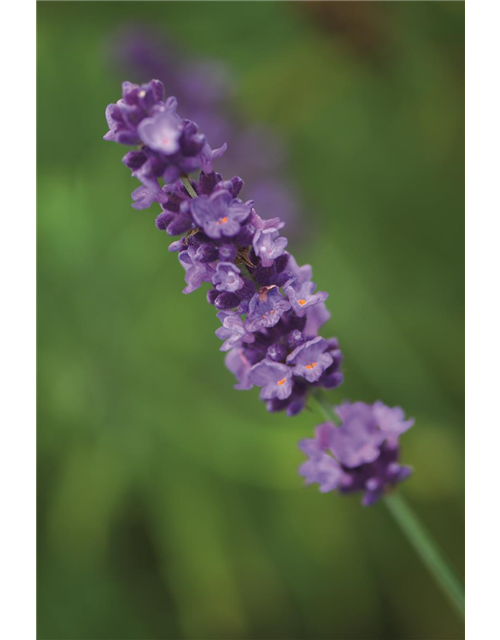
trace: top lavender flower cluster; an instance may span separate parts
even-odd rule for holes
[[[122,162],[132,170],[132,175],[140,180],[143,186],[135,190],[132,195],[135,202],[133,206],[138,209],[148,208],[155,201],[163,205],[167,200],[169,195],[159,186],[159,180],[163,179],[166,184],[171,184],[183,174],[187,174],[201,168],[208,172],[212,171],[212,160],[224,152],[226,146],[214,151],[209,147],[204,136],[198,132],[198,125],[187,119],[181,119],[177,112],[177,101],[173,96],[164,101],[164,86],[159,80],[153,80],[141,87],[126,81],[122,85],[122,98],[115,104],[107,105],[106,114],[109,130],[103,139],[127,145],[139,145],[140,149],[131,151],[124,156]]]
[[[144,86],[123,83],[123,98],[106,109],[109,130],[104,139],[140,147],[127,153],[122,160],[143,184],[133,194],[135,208],[147,208],[154,202],[160,203],[163,210],[156,219],[156,226],[170,235],[183,237],[170,245],[169,250],[176,252],[185,271],[185,294],[197,290],[204,281],[213,285],[207,295],[208,301],[216,307],[221,326],[215,333],[224,341],[221,350],[227,352],[226,364],[238,380],[237,389],[248,389],[255,385],[261,387],[261,396],[270,411],[286,410],[289,415],[295,415],[305,406],[309,392],[316,387],[332,388],[339,385],[343,378],[340,368],[342,357],[337,340],[319,337],[319,329],[330,316],[324,304],[329,294],[316,291],[310,265],[300,266],[286,250],[288,240],[279,233],[285,224],[278,218],[264,220],[257,213],[252,200],[242,201],[238,196],[244,183],[238,176],[226,181],[213,168],[213,160],[223,154],[226,145],[213,151],[194,122],[178,117],[175,98],[164,99],[162,82],[154,80]],[[187,174],[201,168],[198,180],[188,179]]]
[[[276,136],[276,132],[262,124],[248,122],[234,98],[234,78],[226,63],[220,60],[194,56],[193,52],[179,47],[164,29],[158,30],[151,25],[122,25],[108,43],[110,57],[114,62],[113,67],[121,73],[124,68],[140,79],[158,78],[168,89],[169,95],[175,95],[192,120],[196,121],[213,146],[218,146],[227,139],[232,145],[218,162],[218,171],[223,174],[237,165],[245,178],[245,187],[258,203],[260,215],[265,218],[278,216],[287,223],[287,232],[302,241],[310,230],[300,225],[299,198],[294,183],[286,170],[287,150],[283,140]]]

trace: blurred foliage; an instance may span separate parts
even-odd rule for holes
[[[183,272],[167,249],[168,238],[154,229],[154,212],[130,209],[130,193],[136,184],[120,161],[124,149],[103,142],[105,106],[119,97],[120,81],[108,63],[110,38],[122,24],[153,24],[184,49],[225,61],[235,75],[238,100],[247,120],[266,121],[289,143],[294,181],[304,197],[303,226],[308,243],[291,247],[300,262],[312,262],[319,288],[330,291],[332,317],[326,332],[339,336],[345,356],[346,383],[331,396],[402,405],[418,422],[403,439],[403,460],[415,466],[415,476],[401,488],[459,571],[463,570],[463,3],[319,3],[44,2],[38,4],[38,558],[39,638],[46,639],[359,639],[462,638],[461,624],[382,505],[362,510],[357,499],[319,494],[315,488],[304,489],[296,470],[302,458],[295,442],[310,435],[320,417],[307,411],[295,419],[268,414],[254,391],[235,392],[214,332],[218,323],[202,292],[182,296]]]

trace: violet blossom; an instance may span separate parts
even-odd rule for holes
[[[210,196],[201,195],[193,200],[191,204],[191,212],[195,222],[205,233],[210,239],[219,239],[223,237],[233,237],[237,235],[241,228],[241,224],[250,216],[251,208],[248,204],[245,204],[233,197],[228,191],[222,189],[217,191]]]
[[[399,463],[399,436],[410,428],[414,423],[413,419],[405,420],[404,413],[399,407],[391,408],[379,401],[371,405],[359,402],[353,403],[345,403],[335,408],[337,414],[343,423],[338,427],[330,421],[317,426],[314,438],[300,441],[299,447],[310,459],[300,467],[299,473],[306,479],[306,484],[318,483],[322,492],[337,490],[341,493],[364,492],[362,503],[366,506],[373,504],[388,490],[411,475],[412,469]]]

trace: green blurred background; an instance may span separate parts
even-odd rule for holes
[[[138,185],[120,161],[125,149],[103,142],[105,106],[120,96],[120,80],[107,61],[107,43],[121,24],[152,23],[186,51],[226,62],[236,78],[236,100],[246,122],[265,122],[288,142],[291,159],[291,178],[302,196],[302,224],[308,241],[290,245],[300,262],[312,262],[319,288],[329,291],[332,316],[325,333],[339,337],[345,356],[345,382],[331,397],[401,404],[417,424],[403,439],[403,460],[416,468],[402,492],[463,574],[463,83],[464,7],[463,3],[44,2],[38,4],[38,622],[40,639],[176,639],[205,640],[443,639],[463,637],[462,625],[382,505],[363,510],[358,500],[304,488],[296,470],[302,459],[296,441],[311,434],[321,417],[307,411],[295,419],[267,412],[256,391],[235,392],[214,332],[218,322],[202,291],[183,297],[183,271],[167,248],[168,238],[154,229],[155,210],[135,211],[130,206],[130,192]]]

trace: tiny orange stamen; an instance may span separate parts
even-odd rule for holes
[[[306,300],[304,299],[300,299],[296,301],[298,302],[298,304],[302,306],[306,304]]]
[[[283,378],[276,383],[280,386],[281,386],[286,382],[286,378],[287,377]]]
[[[314,362],[313,363],[306,365],[305,368],[309,370],[313,369],[317,364],[318,363]]]
[[[223,224],[227,222],[229,217],[225,216],[224,217],[220,219],[215,223],[218,224]]]
[[[270,315],[274,314],[274,310],[270,310]]]

